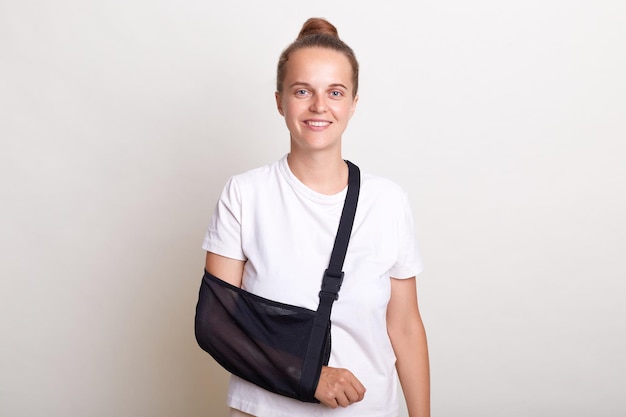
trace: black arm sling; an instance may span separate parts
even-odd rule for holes
[[[200,288],[195,318],[195,336],[200,347],[207,352],[224,368],[233,374],[272,392],[306,402],[318,403],[314,396],[323,366],[328,364],[331,346],[330,333],[331,322],[330,318],[333,302],[337,300],[344,274],[342,270],[354,221],[360,187],[360,172],[358,167],[346,160],[349,170],[348,187],[338,229],[328,267],[324,272],[317,311],[278,302],[255,295],[225,282],[205,271]]]

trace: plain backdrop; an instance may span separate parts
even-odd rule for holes
[[[327,17],[356,52],[362,67],[359,107],[344,137],[344,156],[368,171],[397,181],[410,195],[426,269],[417,284],[431,351],[433,415],[438,417],[621,416],[626,412],[626,76],[626,3],[620,0],[434,1],[266,1],[126,0],[86,1],[0,0],[0,415],[9,417],[76,416],[225,417],[226,374],[194,342],[193,317],[204,259],[201,242],[218,194],[229,176],[276,160],[288,151],[288,133],[274,105],[275,67],[280,52],[293,40],[306,17]]]

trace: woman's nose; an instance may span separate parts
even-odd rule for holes
[[[324,97],[321,95],[315,95],[312,100],[311,103],[310,110],[317,113],[321,113],[326,111],[327,109],[326,103]]]

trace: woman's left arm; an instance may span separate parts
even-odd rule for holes
[[[417,299],[416,280],[415,277],[407,279],[391,279],[391,296],[387,310],[387,323],[388,333],[397,359],[396,366],[410,417],[430,417],[430,384],[429,361],[426,332],[419,311]]]

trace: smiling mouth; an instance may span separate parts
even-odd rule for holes
[[[317,127],[323,127],[327,126],[331,124],[331,122],[325,121],[306,121],[305,123],[310,126]]]

